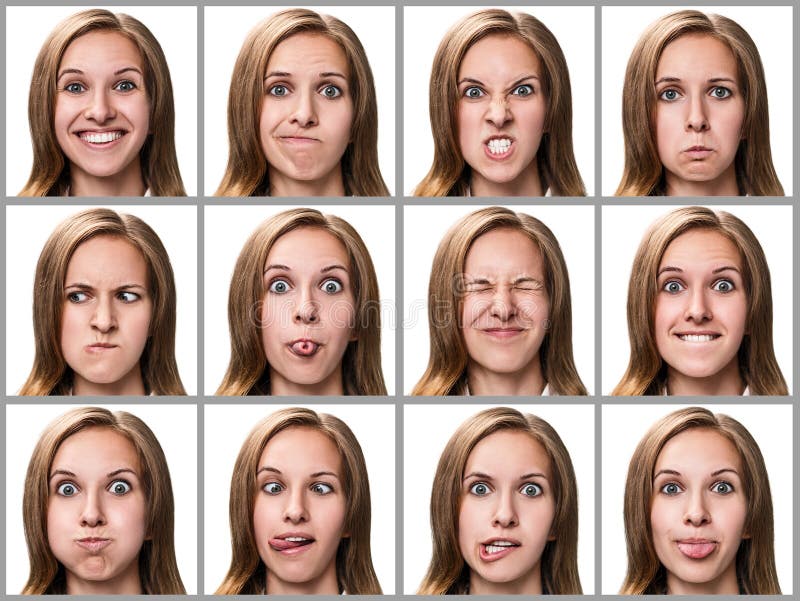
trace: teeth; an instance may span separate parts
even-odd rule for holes
[[[308,539],[300,537],[286,537],[284,540],[291,542],[303,542],[307,540],[309,540]]]
[[[111,142],[122,137],[122,131],[115,131],[113,132],[91,133],[84,132],[80,134],[80,138],[85,141],[92,143],[106,143]]]
[[[510,139],[493,139],[488,142],[487,146],[492,154],[502,154],[508,151],[512,143]]]
[[[707,342],[711,341],[716,337],[713,335],[680,335],[679,338],[684,341],[691,342]]]
[[[488,554],[492,554],[500,552],[510,547],[518,546],[508,541],[495,541],[494,543],[486,545],[486,551]]]

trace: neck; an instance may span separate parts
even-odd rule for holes
[[[738,358],[734,357],[732,361],[719,372],[711,376],[699,378],[692,377],[679,373],[670,367],[667,376],[667,394],[673,396],[706,395],[718,395],[741,396],[745,389],[745,384],[741,376],[738,365]]]
[[[331,595],[340,595],[334,561],[332,561],[322,574],[313,580],[302,582],[287,582],[278,578],[273,571],[267,569],[266,588],[266,594],[273,595],[295,595],[299,594],[310,595],[324,594]]]
[[[740,192],[737,184],[734,164],[731,164],[726,170],[715,179],[706,181],[690,181],[676,177],[676,176],[668,171],[665,174],[666,189],[665,196],[739,196]]]
[[[143,196],[147,190],[141,173],[140,162],[138,157],[121,172],[107,177],[98,177],[81,170],[72,162],[70,166],[70,196]]]
[[[527,573],[515,580],[507,582],[490,582],[480,577],[474,570],[470,571],[469,592],[470,595],[504,595],[508,594],[515,595],[542,595],[541,570],[540,564],[538,561],[531,571]]]
[[[133,395],[141,396],[146,394],[139,363],[133,369],[120,380],[110,383],[98,383],[90,381],[86,379],[77,373],[74,374],[73,385],[73,395],[78,396],[100,396]]]
[[[137,557],[124,572],[109,580],[97,581],[86,580],[78,577],[69,571],[66,572],[66,591],[68,595],[96,595],[100,594],[111,595],[141,595],[145,592],[142,590]]]
[[[500,373],[488,370],[470,360],[467,369],[467,378],[470,394],[474,396],[541,396],[546,385],[541,368],[541,363],[537,354],[532,362],[520,371],[511,373]]]
[[[487,179],[473,169],[470,181],[470,194],[477,197],[504,196],[544,196],[537,164],[535,157],[530,166],[522,171],[515,179],[508,182],[494,182]]]
[[[340,164],[330,172],[318,180],[299,180],[291,178],[269,166],[269,195],[276,197],[329,196],[345,196],[345,191]]]
[[[738,595],[740,592],[736,574],[735,561],[734,559],[721,575],[714,580],[708,582],[696,583],[687,582],[679,579],[669,572],[667,574],[667,594],[678,595],[691,595],[720,594]]]
[[[270,394],[274,396],[330,396],[335,395],[340,396],[344,394],[341,364],[332,374],[322,381],[316,383],[304,384],[293,382],[288,380],[274,370],[270,368]]]

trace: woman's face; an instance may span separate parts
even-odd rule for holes
[[[655,114],[656,143],[659,157],[665,169],[668,195],[679,195],[699,183],[717,185],[736,184],[734,160],[742,135],[742,126],[744,119],[744,100],[736,61],[729,47],[718,39],[702,34],[686,34],[668,44],[664,49],[657,67],[655,82],[657,100]]]
[[[106,427],[88,427],[70,436],[58,447],[48,477],[47,537],[49,546],[54,556],[65,568],[68,594],[140,592],[138,560],[141,547],[148,536],[146,529],[146,505],[142,470],[136,450],[128,438]]]
[[[539,361],[539,351],[549,324],[549,296],[546,289],[544,260],[538,246],[526,235],[512,228],[497,228],[477,237],[466,256],[463,278],[464,294],[462,309],[462,331],[469,358],[468,371],[478,370],[496,374],[517,374],[529,369],[533,362]]]
[[[715,431],[705,428],[692,428],[676,435],[665,444],[657,459],[654,472],[650,518],[655,552],[667,572],[667,585],[669,594],[727,593],[738,594],[735,560],[742,539],[750,537],[744,532],[746,517],[746,503],[740,455],[731,441]]]
[[[657,293],[655,307],[655,341],[659,353],[668,366],[670,383],[679,379],[686,381],[732,375],[738,379],[738,351],[746,331],[747,304],[741,255],[729,238],[713,230],[694,228],[676,237],[668,246],[662,257],[657,274]]]
[[[325,592],[326,584],[329,595],[338,593],[335,564],[337,549],[342,538],[348,536],[344,531],[346,504],[341,458],[336,446],[331,439],[317,430],[308,427],[297,426],[287,428],[272,437],[265,447],[258,464],[256,477],[258,485],[253,518],[255,539],[259,555],[267,568],[267,594]]]
[[[470,594],[481,594],[506,592],[529,593],[541,586],[540,560],[547,541],[556,539],[552,529],[555,510],[551,462],[543,446],[525,432],[512,430],[501,430],[486,437],[476,444],[468,458],[462,480],[461,500],[458,522],[459,551],[470,568]]]
[[[465,161],[472,169],[472,189],[491,188],[496,184],[522,184],[537,173],[535,160],[543,132],[547,103],[542,87],[543,73],[539,59],[529,45],[517,36],[496,34],[484,37],[471,46],[464,56],[457,75],[459,98],[457,109],[458,142]]]
[[[57,142],[70,163],[71,178],[107,178],[133,174],[141,179],[140,152],[150,131],[148,93],[145,87],[143,60],[137,47],[130,39],[116,32],[94,31],[81,36],[70,43],[63,55],[57,73],[54,123]]]
[[[73,394],[144,394],[139,361],[148,339],[153,308],[147,266],[141,252],[124,238],[101,235],[89,239],[78,246],[69,262],[65,280],[60,339],[64,360],[74,372]]]
[[[355,339],[355,305],[351,268],[347,251],[339,239],[321,228],[301,227],[282,235],[273,245],[268,255],[263,274],[265,292],[261,314],[262,340],[270,372],[271,394],[342,394],[342,360],[349,343]]]
[[[297,33],[277,45],[270,56],[264,81],[265,92],[260,115],[260,134],[261,146],[269,166],[270,181],[276,186],[285,180],[318,184],[341,177],[340,161],[349,143],[354,111],[348,61],[342,47],[330,38],[318,33]]]

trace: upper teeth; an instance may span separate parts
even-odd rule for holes
[[[491,153],[496,154],[501,154],[507,152],[510,147],[511,143],[512,143],[510,139],[492,139],[487,144],[489,149]]]
[[[115,131],[113,132],[91,133],[85,132],[80,134],[81,139],[93,143],[107,143],[115,140],[123,136],[122,131]]]
[[[308,540],[308,539],[300,537],[286,537],[285,540],[291,542],[302,542]]]
[[[508,541],[496,541],[486,545],[486,552],[489,554],[497,553],[509,547],[518,546]]]
[[[679,338],[684,341],[695,342],[706,342],[711,341],[716,337],[713,335],[697,335],[686,334],[682,335],[679,335]]]

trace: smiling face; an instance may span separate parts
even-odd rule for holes
[[[490,374],[522,375],[532,370],[540,370],[539,350],[547,331],[549,312],[549,296],[546,289],[544,262],[539,247],[525,234],[512,228],[497,228],[478,237],[472,244],[466,258],[463,277],[465,294],[462,309],[462,332],[469,357],[467,370],[471,378],[484,372]]]
[[[353,100],[349,83],[350,70],[346,56],[340,45],[327,36],[316,33],[299,33],[289,37],[277,45],[270,56],[264,81],[265,92],[260,115],[260,134],[261,146],[268,163],[271,196],[312,195],[344,195],[340,161],[349,143],[353,117]]]
[[[700,394],[698,387],[707,383],[718,394],[742,394],[742,387],[737,355],[746,331],[747,299],[744,282],[742,258],[737,248],[729,238],[713,230],[696,228],[677,236],[668,246],[658,267],[654,326],[656,345],[659,353],[668,366],[668,384],[672,394]]]
[[[49,497],[47,511],[47,531],[48,543],[54,556],[66,568],[67,594],[114,593],[140,594],[138,556],[147,535],[145,521],[146,507],[141,468],[136,450],[128,438],[108,428],[88,427],[68,437],[57,449],[49,475]]]
[[[258,490],[256,494],[253,519],[256,544],[260,558],[267,567],[267,594],[314,593],[338,594],[335,560],[339,543],[345,534],[346,501],[341,459],[337,447],[331,439],[317,430],[303,426],[286,428],[271,438],[265,447],[257,467]]]
[[[655,81],[657,100],[655,115],[656,144],[660,160],[664,166],[668,195],[738,195],[734,162],[741,138],[744,118],[744,100],[736,61],[730,49],[724,42],[704,34],[686,34],[668,44],[664,49],[657,67]]]
[[[65,361],[74,372],[73,394],[145,394],[139,361],[148,339],[152,312],[152,301],[149,287],[148,268],[140,251],[125,239],[100,234],[78,246],[69,262],[64,285],[64,296],[61,324],[61,349]]]
[[[300,227],[280,236],[270,250],[263,273],[265,294],[261,314],[263,347],[270,369],[271,394],[343,394],[342,373],[342,360],[348,345],[355,337],[355,304],[350,263],[346,249],[339,239],[323,229],[312,227]]]
[[[735,559],[742,539],[748,537],[744,531],[746,516],[746,501],[740,456],[732,442],[717,432],[704,428],[692,428],[676,435],[665,444],[656,461],[653,482],[653,494],[650,517],[655,552],[667,571],[667,585],[669,594],[738,594]]]
[[[471,46],[464,56],[457,75],[459,98],[457,109],[458,142],[465,161],[472,169],[470,187],[472,196],[509,195],[542,195],[536,160],[536,156],[543,133],[547,103],[542,87],[543,73],[539,59],[530,46],[517,36],[496,34],[484,37]]]
[[[470,594],[508,593],[529,594],[541,593],[541,557],[548,540],[554,540],[551,531],[555,508],[550,459],[541,444],[525,432],[513,430],[501,430],[486,437],[476,444],[468,458],[463,475],[458,523],[459,550],[470,569]]]
[[[70,165],[72,194],[90,193],[94,181],[113,177],[119,182],[135,182],[144,191],[140,165],[140,153],[149,133],[150,126],[148,93],[145,87],[143,60],[137,47],[130,39],[116,32],[96,31],[81,35],[69,45],[63,55],[58,70],[54,122],[56,138]]]

